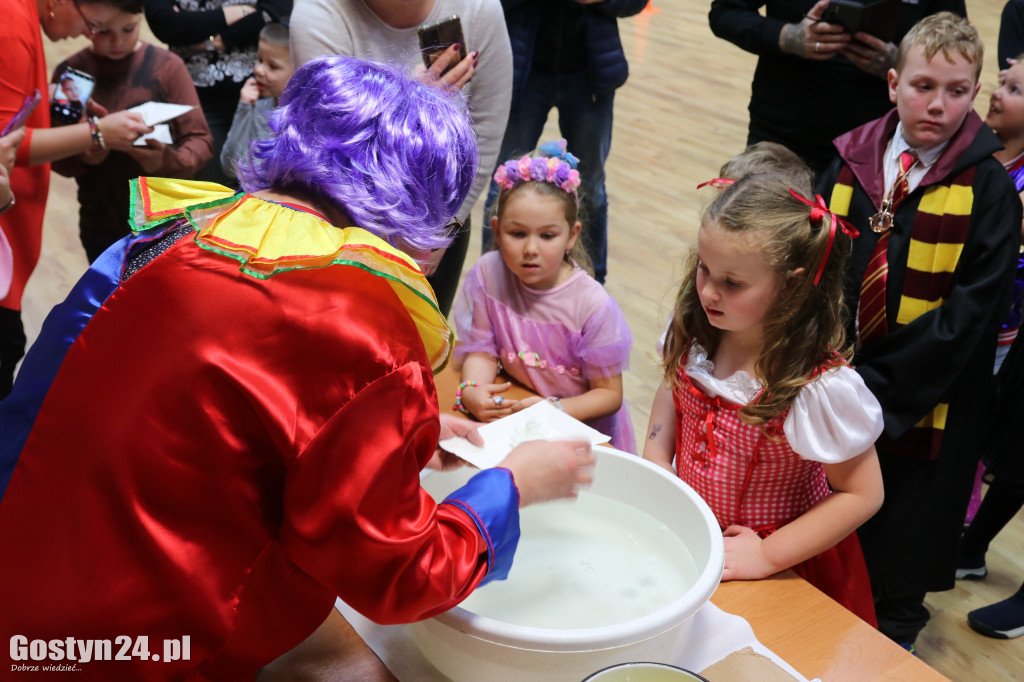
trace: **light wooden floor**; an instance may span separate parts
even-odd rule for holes
[[[635,335],[631,371],[625,376],[625,390],[639,439],[643,438],[653,394],[661,379],[652,349],[663,327],[680,274],[681,262],[695,233],[701,200],[694,186],[712,177],[727,158],[741,150],[745,144],[749,84],[756,58],[713,36],[706,22],[708,3],[697,0],[654,0],[655,9],[619,23],[631,66],[631,79],[617,94],[614,142],[608,165],[608,189],[610,197],[610,251],[608,288],[621,305]],[[1024,680],[1024,638],[1003,642],[978,636],[966,626],[966,612],[1010,595],[1024,579],[1024,512],[998,538],[988,556],[990,576],[985,582],[961,584],[954,590],[929,596],[933,619],[917,644],[921,658],[953,680]],[[61,300],[87,266],[77,235],[77,205],[74,183],[54,175],[48,208],[42,258],[27,289],[24,317],[31,341],[50,307]],[[995,56],[1001,0],[969,0],[969,13],[989,49],[976,108],[984,114],[996,79]],[[50,66],[85,44],[84,38],[47,46]],[[549,122],[546,139],[559,136],[553,120]],[[479,250],[477,235],[470,251],[475,256]]]

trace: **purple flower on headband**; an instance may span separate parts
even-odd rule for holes
[[[547,176],[548,166],[547,159],[541,158],[531,159],[529,177],[535,181],[542,182],[547,180]]]
[[[554,170],[552,181],[557,185],[565,189],[564,184],[569,178],[573,171],[567,163],[559,161]]]

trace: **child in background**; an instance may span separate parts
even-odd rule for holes
[[[129,233],[129,180],[142,175],[158,175],[177,178],[190,178],[211,156],[212,138],[199,106],[199,101],[190,77],[181,59],[164,49],[141,42],[138,36],[143,17],[143,0],[75,0],[90,30],[91,46],[73,55],[54,70],[56,80],[68,65],[97,78],[91,99],[109,111],[120,111],[151,101],[193,105],[193,110],[169,122],[173,143],[168,145],[152,139],[128,152],[97,149],[53,163],[54,171],[77,180],[80,208],[80,235],[89,261],[93,262],[111,244]]]
[[[1020,65],[1018,59],[1013,59],[1009,68],[999,72],[999,86],[990,97],[990,106],[985,122],[995,131],[1004,147],[992,154],[1006,169],[1018,193],[1024,192],[1024,65]],[[1009,350],[1020,329],[1024,299],[1024,258],[1018,262],[1010,313],[1003,322],[998,335],[994,371],[998,373]],[[970,500],[965,518],[965,526],[969,526],[973,521],[982,502],[983,477],[985,470],[984,462],[979,462]],[[957,571],[957,577],[961,579],[962,564]]]
[[[1024,192],[1024,66],[1018,58],[1007,70],[1000,72],[1000,84],[991,96],[986,122],[995,132],[1004,148],[993,153],[994,157],[1004,165],[1018,193]],[[997,372],[1021,326],[1021,306],[1024,295],[1024,273],[1018,264],[1018,274],[1014,289],[1013,302],[1010,314],[1004,322],[999,334],[995,368]],[[1024,235],[1024,223],[1022,223],[1022,235]]]
[[[277,105],[278,100],[294,71],[290,54],[288,20],[285,16],[278,21],[264,26],[259,35],[257,58],[253,76],[246,81],[241,90],[240,98],[232,124],[221,152],[220,159],[224,173],[231,178],[236,178],[236,164],[239,158],[247,154],[252,141],[267,139],[272,133],[268,123],[268,116]]]
[[[871,579],[880,631],[910,651],[931,616],[924,602],[927,592],[954,588],[958,546],[979,457],[978,436],[991,408],[998,328],[1009,310],[1021,231],[1022,204],[1003,166],[991,156],[1003,145],[973,111],[984,50],[977,32],[967,20],[945,11],[923,18],[902,40],[895,67],[888,72],[889,97],[897,106],[891,113],[835,139],[839,158],[820,180],[832,209],[859,229],[847,274],[848,335],[857,334],[857,352],[852,363],[883,407],[885,430],[876,444],[887,494],[881,510],[858,531]]]
[[[542,145],[537,156],[510,160],[499,166],[494,178],[501,189],[491,222],[498,250],[485,254],[467,274],[452,314],[460,340],[454,358],[462,363],[462,380],[457,408],[487,423],[548,398],[570,415],[611,437],[612,446],[631,453],[637,452],[629,414],[623,400],[622,373],[627,368],[633,338],[617,304],[587,271],[588,261],[580,239],[577,159],[565,151],[565,140]],[[501,396],[511,384],[494,384],[499,369],[541,396],[514,401]]]
[[[1004,322],[999,338],[1000,347],[997,353],[997,389],[990,421],[982,432],[986,437],[971,502],[968,512],[969,525],[962,539],[956,579],[981,580],[987,577],[986,554],[992,541],[1024,505],[1024,459],[1021,455],[1019,424],[1024,413],[1024,349],[1020,340],[1016,340],[1021,322],[1021,295],[1024,284],[1019,263],[1010,318]],[[1005,71],[1001,71],[999,88],[992,94],[986,123],[993,128],[1005,148],[992,154],[1006,168],[1019,194],[1024,188],[1024,64],[1019,55]],[[972,629],[988,637],[1007,639],[1024,635],[1024,584],[1008,599],[968,612],[967,619]],[[988,491],[981,500],[981,474],[986,470],[991,479]]]
[[[844,263],[849,244],[845,229],[817,198],[817,205],[793,190],[789,178],[781,174],[751,174],[722,189],[702,218],[696,249],[680,289],[664,355],[665,381],[655,397],[643,457],[675,473],[706,499],[726,536],[724,580],[763,578],[789,567],[870,624],[875,623],[869,582],[855,530],[879,508],[884,493],[873,441],[882,430],[881,407],[844,359],[849,354],[841,317]]]
[[[748,146],[745,150],[729,159],[720,169],[718,178],[735,181],[749,174],[766,172],[782,174],[792,183],[791,187],[801,193],[810,194],[813,181],[813,172],[801,158],[782,144],[768,141],[763,141]]]

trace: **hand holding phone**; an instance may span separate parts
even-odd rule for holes
[[[85,111],[85,105],[92,93],[95,83],[95,78],[91,75],[67,66],[56,82],[57,87],[51,104],[51,125],[56,126],[73,124],[81,121]]]
[[[12,119],[9,121],[0,134],[0,136],[4,136],[22,126],[35,109],[41,100],[42,96],[39,90],[35,89],[32,94],[27,97],[22,106]]]
[[[439,76],[467,57],[465,42],[460,19],[458,15],[453,15],[445,19],[430,25],[421,26],[418,30],[419,41],[425,65],[429,69],[443,52],[455,44],[459,44],[459,58],[445,68]]]
[[[900,9],[900,0],[830,0],[829,4],[822,16],[821,21],[843,26],[844,30],[851,35],[861,32],[867,33],[885,42],[893,40]]]

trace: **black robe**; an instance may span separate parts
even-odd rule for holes
[[[889,269],[886,296],[889,334],[857,351],[853,364],[882,405],[886,437],[897,438],[925,417],[940,401],[950,404],[942,444],[934,461],[897,453],[882,440],[877,445],[885,489],[885,501],[879,512],[858,530],[872,580],[892,593],[919,593],[952,589],[960,536],[979,455],[979,444],[992,397],[994,357],[998,328],[1008,312],[1020,239],[1022,203],[1003,166],[990,155],[1003,146],[972,110],[937,162],[896,211],[888,249]],[[919,203],[927,185],[946,183],[971,165],[975,166],[970,224],[946,302],[901,327],[895,325],[904,280],[911,233]],[[861,282],[878,236],[867,224],[880,205],[883,191],[882,161],[888,141],[896,130],[896,111],[841,136],[835,141],[840,157],[818,182],[824,196],[829,196],[843,164],[848,164],[857,179],[850,203],[849,220],[859,231],[847,269],[847,305],[852,332]]]

